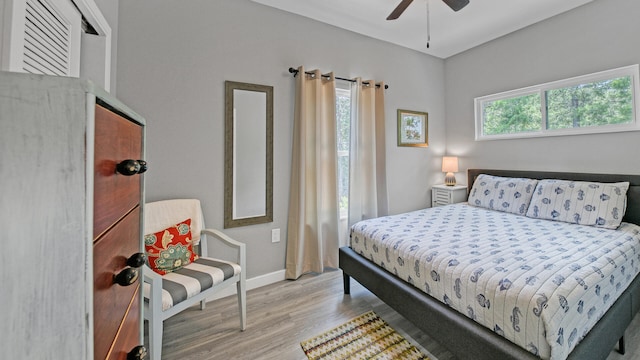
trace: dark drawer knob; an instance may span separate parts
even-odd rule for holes
[[[130,176],[143,173],[147,170],[147,163],[143,160],[139,160],[127,159],[119,163],[116,167],[116,171],[121,174],[126,176]]]
[[[140,165],[138,161],[137,160],[127,159],[128,160],[124,160],[118,164],[117,164],[116,168],[117,172],[121,174],[126,176],[130,176],[134,175],[138,173],[140,169]]]
[[[135,253],[127,259],[126,264],[131,267],[134,268],[138,268],[142,266],[146,261],[146,255],[142,253]]]
[[[133,284],[137,281],[139,274],[138,269],[130,268],[132,267],[127,267],[121,271],[121,272],[114,276],[114,282],[119,285],[124,286],[128,286]]]
[[[146,358],[147,352],[146,348],[144,346],[140,345],[132,349],[127,355],[127,360],[141,360]]]
[[[147,162],[143,160],[138,160],[139,166],[140,164],[140,170],[139,168],[138,174],[141,174],[147,171],[148,167],[147,166]]]

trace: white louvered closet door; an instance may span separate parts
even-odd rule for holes
[[[7,15],[11,15],[11,28],[10,33],[5,35],[2,57],[4,70],[41,74],[78,77],[80,72],[81,16],[71,0],[9,0],[9,14],[5,14],[5,22]]]

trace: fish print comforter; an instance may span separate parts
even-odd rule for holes
[[[615,301],[639,272],[640,252],[640,226],[624,223],[616,230],[537,219],[475,207],[461,203],[357,222],[351,229],[350,245],[355,251],[435,298],[509,340],[544,359],[564,359]]]

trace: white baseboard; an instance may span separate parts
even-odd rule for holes
[[[285,280],[285,269],[262,275],[246,280],[247,291],[271,284],[281,281]],[[237,294],[236,287],[234,286],[229,286],[218,293],[209,298],[207,298],[207,302]]]

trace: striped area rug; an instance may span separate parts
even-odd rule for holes
[[[428,360],[430,359],[392,328],[374,312],[370,311],[351,320],[329,331],[301,343],[302,348],[309,359],[314,360],[321,359],[325,360],[352,359],[383,359],[387,360],[394,359],[421,359]]]

